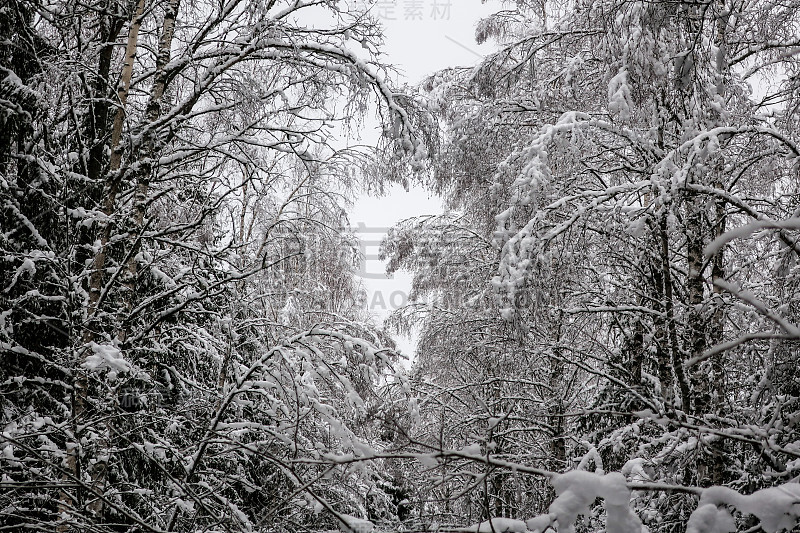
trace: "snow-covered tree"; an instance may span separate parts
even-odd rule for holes
[[[383,427],[394,422],[376,414],[406,408],[387,399],[404,397],[394,376],[392,341],[363,319],[361,288],[354,282],[355,254],[343,209],[344,197],[360,177],[354,168],[371,160],[371,153],[340,147],[333,132],[355,127],[370,105],[376,105],[390,128],[397,158],[411,158],[420,144],[379,53],[382,37],[376,20],[354,3],[283,1],[168,2],[103,0],[80,3],[19,0],[0,7],[0,250],[0,330],[2,401],[2,527],[56,530],[241,531],[335,525],[348,517],[367,515],[367,490],[372,489],[371,511],[391,520],[397,512],[381,484],[381,468],[349,469],[346,460],[382,443]]]
[[[473,69],[450,69],[432,76],[426,88],[445,128],[433,172],[435,186],[450,202],[454,217],[495,248],[482,256],[465,258],[446,244],[440,248],[454,268],[425,287],[429,293],[458,294],[461,275],[495,296],[495,304],[478,306],[487,331],[509,330],[518,343],[484,355],[484,368],[512,360],[510,381],[524,382],[532,352],[538,374],[567,399],[570,391],[562,380],[576,379],[580,394],[551,413],[567,428],[564,455],[558,446],[542,454],[520,453],[514,463],[554,472],[592,464],[661,483],[701,487],[723,484],[747,492],[795,477],[796,405],[786,368],[796,364],[797,331],[792,302],[797,183],[796,88],[798,6],[768,2],[519,2],[478,25],[478,39],[497,38],[501,48]],[[472,308],[468,305],[424,317],[419,364],[430,399],[448,387],[455,374],[449,353],[466,354],[475,344],[462,344],[466,331],[481,331]],[[637,494],[640,515],[650,527],[683,530],[696,503],[688,490]],[[398,232],[387,244],[389,257],[413,257],[427,232],[421,225]],[[431,279],[429,267],[404,261],[423,284]],[[473,387],[491,375],[478,369],[468,380]],[[527,390],[525,400],[553,401]],[[452,406],[451,418],[465,417]],[[477,425],[463,434],[481,434]]]

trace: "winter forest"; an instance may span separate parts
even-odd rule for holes
[[[418,84],[404,83],[392,63],[375,0],[1,0],[0,22],[0,531],[79,533],[403,533],[710,533],[799,531],[800,507],[800,0],[512,0],[474,26],[475,42],[494,46],[478,64],[440,69]],[[363,257],[347,211],[358,195],[380,195],[396,185],[421,187],[444,202],[443,213],[407,218],[393,227],[380,246],[389,272],[410,272],[414,280],[408,302],[380,322],[370,314],[357,269]],[[417,341],[413,356],[401,356],[396,339],[411,334]],[[353,142],[370,124],[380,124],[377,142]]]

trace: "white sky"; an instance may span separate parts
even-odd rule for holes
[[[371,11],[378,16],[384,25],[386,41],[384,49],[389,62],[405,73],[408,83],[418,83],[427,75],[441,69],[453,66],[472,66],[491,50],[491,45],[476,45],[474,38],[474,29],[478,20],[503,8],[502,1],[489,0],[484,3],[479,0],[405,0],[383,1],[377,0]],[[394,20],[387,18],[392,12],[383,6],[394,5]]]
[[[389,1],[373,0],[373,13],[381,19],[385,27],[386,44],[384,48],[387,62],[394,65],[405,77],[405,81],[415,84],[437,70],[454,66],[472,66],[493,49],[490,45],[477,46],[473,37],[477,20],[503,8],[499,0],[488,0],[484,3],[479,0],[399,0]],[[352,227],[356,230],[368,259],[363,280],[368,292],[368,303],[373,316],[381,322],[390,312],[403,304],[410,289],[411,275],[404,272],[397,273],[392,280],[385,277],[385,265],[377,259],[379,244],[387,229],[400,220],[418,215],[440,213],[442,209],[440,200],[417,188],[407,192],[395,185],[385,197],[377,198],[364,196],[357,200],[349,215]],[[401,351],[409,357],[413,355],[415,339],[397,338]],[[365,132],[364,142],[373,141],[369,132]]]

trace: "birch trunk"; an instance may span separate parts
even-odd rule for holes
[[[145,6],[145,0],[139,0],[130,22],[122,73],[117,89],[118,105],[114,118],[111,134],[111,153],[108,172],[104,190],[103,211],[107,218],[102,223],[99,249],[93,259],[89,290],[89,302],[88,315],[90,319],[95,317],[101,304],[104,284],[104,272],[112,226],[108,221],[115,211],[117,195],[122,176],[119,175],[122,151],[120,145],[126,112],[126,106],[138,44],[138,38]],[[111,420],[107,415],[101,429],[102,435],[96,443],[98,451],[90,473],[92,481],[92,491],[95,497],[87,502],[87,508],[96,520],[102,521],[105,500],[99,496],[105,493],[107,482],[107,471],[111,450]],[[94,329],[85,328],[83,342],[84,347],[94,339]],[[84,387],[83,394],[87,392]]]
[[[137,235],[128,254],[128,259],[122,281],[124,289],[122,318],[118,321],[117,338],[121,345],[127,340],[130,328],[129,315],[134,306],[138,266],[137,255],[141,243],[139,234],[143,228],[147,205],[151,174],[157,154],[156,132],[151,129],[146,134],[140,153],[140,167],[136,174],[136,187],[134,195],[133,211],[128,231],[131,236]],[[161,117],[163,95],[169,79],[166,67],[170,60],[175,26],[180,0],[170,0],[165,9],[156,61],[156,71],[146,110],[145,127],[150,128]]]

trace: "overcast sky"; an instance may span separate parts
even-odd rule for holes
[[[375,2],[372,11],[382,22],[386,30],[386,50],[389,62],[401,68],[409,82],[416,83],[430,73],[451,66],[467,66],[476,64],[482,56],[491,50],[489,45],[475,45],[474,34],[475,24],[481,18],[502,8],[502,3],[496,0],[483,3],[478,0],[386,0]]]
[[[372,12],[380,18],[385,27],[387,62],[396,66],[405,77],[405,81],[415,84],[437,70],[453,66],[473,66],[492,49],[490,45],[477,46],[474,39],[475,25],[479,19],[502,8],[502,3],[496,0],[483,3],[479,0],[378,0],[373,2]],[[381,198],[361,197],[350,212],[351,223],[362,241],[362,249],[368,258],[363,279],[368,292],[368,303],[371,311],[378,320],[385,318],[391,311],[404,303],[410,287],[410,275],[398,272],[392,280],[384,277],[385,267],[377,258],[379,243],[386,229],[402,219],[424,214],[440,213],[442,209],[440,201],[419,188],[407,192],[396,185],[387,196]],[[413,339],[398,339],[402,351],[409,356],[413,353]]]

